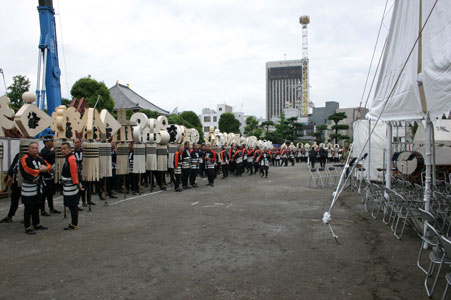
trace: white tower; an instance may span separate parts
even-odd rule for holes
[[[302,16],[298,19],[302,27],[302,66],[303,64],[302,73],[302,92],[300,109],[303,115],[304,116],[308,116],[309,100],[309,70],[308,47],[308,25],[310,22],[310,16]]]

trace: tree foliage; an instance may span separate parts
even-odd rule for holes
[[[316,130],[314,134],[313,132],[313,136],[316,138],[317,142],[322,142],[323,140],[323,132],[327,130],[328,128],[328,126],[326,125],[318,125],[317,127],[316,125]]]
[[[261,126],[265,128],[266,130],[266,134],[269,130],[269,127],[272,126],[274,126],[274,122],[272,121],[266,121],[262,122]]]
[[[244,129],[244,134],[247,136],[256,136],[258,139],[257,135],[260,135],[261,137],[262,131],[258,125],[258,121],[254,116],[250,116],[246,118],[246,125]]]
[[[30,80],[25,76],[19,75],[15,75],[17,76],[13,76],[13,83],[7,89],[7,96],[10,100],[11,104],[11,107],[17,112],[23,104],[22,95],[24,92],[29,91],[30,87]]]
[[[335,145],[339,140],[349,138],[348,136],[339,134],[338,130],[344,130],[349,128],[349,126],[344,124],[337,124],[340,123],[338,122],[348,117],[347,116],[346,113],[342,112],[336,112],[328,117],[328,119],[333,121],[335,125],[331,126],[334,131],[335,132],[329,136],[334,140]]]
[[[219,123],[219,128],[221,132],[234,133],[240,134],[240,125],[241,125],[240,121],[236,119],[234,114],[232,113],[224,113],[220,115]]]
[[[128,121],[135,112],[140,112],[145,114],[148,118],[155,118],[155,120],[158,116],[158,113],[155,111],[154,111],[147,109],[141,109],[137,111],[130,110],[126,110],[126,118]]]
[[[100,96],[99,102],[96,107],[97,110],[107,109],[108,111],[112,112],[114,108],[114,101],[110,94],[109,90],[105,84],[94,79],[89,76],[80,79],[76,82],[74,84],[71,89],[71,96],[80,99],[84,96],[87,103],[90,107],[94,107],[97,101],[99,94]]]
[[[200,137],[199,139],[199,143],[203,143],[204,141],[204,134],[202,129],[202,125],[198,126],[194,126],[189,120],[194,121],[196,123],[197,121],[193,118],[192,113],[196,116],[200,124],[200,122],[199,118],[195,114],[196,113],[187,110],[186,114],[183,113],[179,115],[170,115],[168,118],[168,123],[171,124],[182,125],[188,128],[192,128],[197,129],[198,132]],[[185,119],[183,116],[187,117],[190,120]]]

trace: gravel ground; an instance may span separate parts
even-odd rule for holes
[[[309,174],[304,164],[291,167],[271,167],[268,179],[245,174],[240,178],[217,179],[214,188],[205,185],[206,181],[199,179],[199,188],[177,193],[172,190],[139,196],[110,200],[110,206],[95,205],[92,212],[80,212],[80,230],[68,232],[61,229],[69,223],[60,216],[41,217],[41,223],[50,228],[33,236],[24,235],[20,222],[23,209],[19,209],[13,223],[0,224],[0,299],[427,299],[423,286],[424,275],[415,265],[420,239],[408,228],[401,242],[393,236],[389,227],[365,214],[358,193],[345,193],[332,212],[333,227],[339,237],[339,244],[335,243],[328,228],[321,223],[322,214],[330,205],[332,189],[320,189],[308,188]],[[0,216],[7,214],[8,200],[1,200]],[[441,285],[436,295],[438,299],[444,289]],[[56,207],[62,209],[61,198]]]

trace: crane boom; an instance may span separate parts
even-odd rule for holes
[[[39,13],[40,27],[39,55],[38,60],[37,88],[36,89],[37,98],[36,105],[42,110],[47,109],[47,113],[50,115],[55,111],[57,106],[61,105],[61,88],[60,81],[61,71],[59,67],[55,20],[55,13],[52,0],[39,0],[39,5],[37,8]]]

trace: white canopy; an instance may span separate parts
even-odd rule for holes
[[[371,153],[363,162],[363,166],[366,170],[370,170],[370,180],[376,181],[379,175],[382,179],[382,172],[376,170],[379,168],[383,168],[384,162],[384,149],[386,145],[386,124],[379,121],[371,137]],[[360,155],[361,158],[365,153],[369,153],[368,148],[369,150],[368,143],[365,147],[365,142],[367,141],[369,132],[368,130],[369,122],[368,120],[358,120],[353,123],[353,156],[356,157]],[[371,122],[371,129],[373,128],[375,122]],[[370,159],[370,168],[367,167]],[[366,177],[366,171],[362,174]]]
[[[422,58],[421,58],[422,72],[417,75],[419,62],[418,57],[419,45],[418,42],[395,88],[395,83],[410,52],[419,34],[420,0],[397,0],[394,6],[390,28],[387,38],[387,42],[372,105],[367,116],[372,119],[376,119],[381,115],[381,121],[395,121],[423,119],[428,111],[432,119],[440,118],[443,114],[448,115],[451,111],[451,0],[439,0],[436,5],[424,29],[421,41]],[[436,0],[422,0],[422,25],[425,22]],[[422,103],[418,86],[418,80],[423,82],[426,102]],[[393,89],[392,95],[384,108],[385,103]]]
[[[441,119],[433,121],[434,135],[436,145],[444,145],[451,146],[451,120],[443,120]],[[425,145],[426,143],[425,131],[425,127],[423,123],[418,123],[418,127],[414,137],[413,144],[418,145]],[[451,152],[449,156],[451,157]]]

